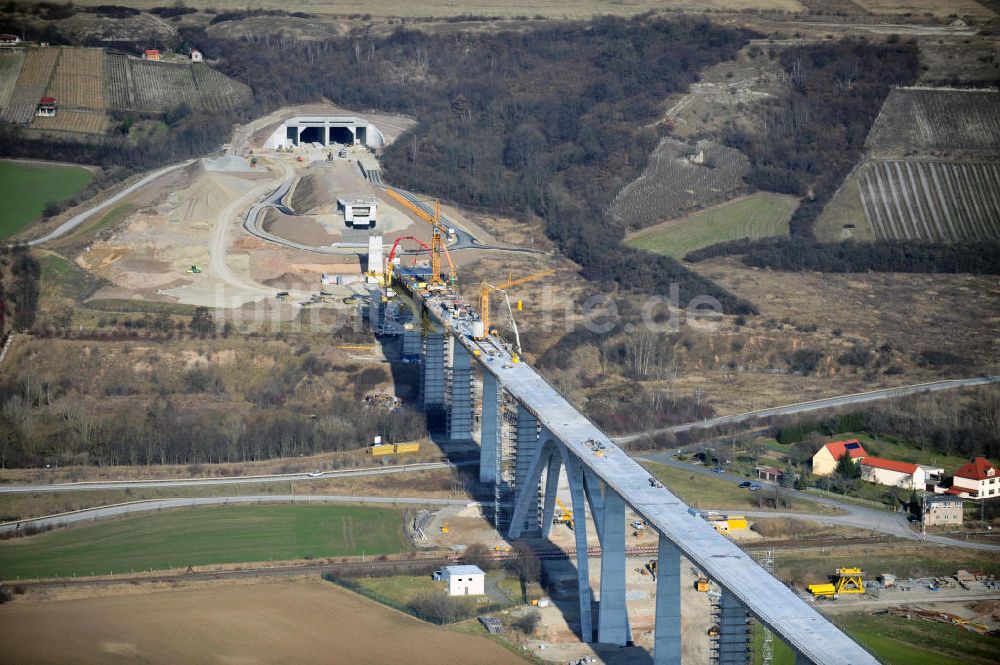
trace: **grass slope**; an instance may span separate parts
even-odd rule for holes
[[[878,656],[886,665],[936,665],[943,663],[958,665],[996,663],[996,639],[971,632],[957,626],[918,620],[908,620],[900,616],[857,614],[838,617],[834,619],[849,635]]]
[[[721,242],[745,237],[756,238],[788,235],[790,217],[797,206],[797,201],[794,197],[768,193],[758,193],[702,210],[680,219],[667,222],[646,229],[628,238],[624,243],[630,246],[677,258],[681,258],[690,251]]]
[[[409,549],[401,529],[401,511],[396,509],[353,506],[316,506],[272,505],[189,509],[144,515],[56,531],[24,539],[0,542],[0,575],[3,579],[75,576],[227,563],[299,559],[309,556],[319,557],[392,554]]]
[[[46,203],[64,201],[88,185],[94,176],[89,171],[81,167],[4,162],[0,161],[0,199],[4,204],[0,209],[0,238],[8,238],[12,236],[33,220],[41,216]]]

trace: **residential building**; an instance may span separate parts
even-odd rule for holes
[[[21,40],[18,36],[10,34],[0,34],[0,44],[5,46],[10,45],[15,45],[21,42]]]
[[[143,59],[151,61],[159,61],[161,55],[159,49],[146,49],[143,54]]]
[[[779,483],[781,481],[783,474],[782,470],[774,467],[762,465],[754,468],[758,479],[768,482]]]
[[[923,516],[923,522],[927,526],[961,525],[963,521],[963,499],[951,496],[930,496],[926,498]]]
[[[887,486],[894,486],[909,489],[924,489],[930,479],[940,477],[944,470],[939,468],[892,460],[867,455],[861,462],[861,478],[866,481]]]
[[[36,116],[41,117],[55,117],[57,110],[57,100],[52,97],[41,97],[36,108]]]
[[[858,462],[867,455],[861,443],[856,439],[827,443],[812,458],[812,473],[819,476],[830,476],[835,470],[838,462],[845,452],[849,453],[852,460]]]
[[[472,565],[454,565],[444,567],[437,571],[433,576],[435,580],[441,580],[447,582],[448,596],[485,595],[485,574],[479,567]]]
[[[192,62],[203,62],[203,56],[199,49],[191,49],[190,54],[190,58]]]
[[[955,472],[951,488],[948,493],[954,495],[968,498],[981,499],[997,498],[1000,494],[1000,471],[984,457],[976,457]]]

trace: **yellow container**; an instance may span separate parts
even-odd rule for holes
[[[836,592],[835,585],[827,583],[825,584],[817,584],[809,585],[808,590],[816,597],[833,596]]]
[[[394,452],[397,453],[418,452],[420,447],[419,441],[412,443],[405,443],[395,444],[394,448]]]
[[[389,455],[394,454],[394,446],[390,444],[381,444],[377,445],[373,445],[370,449],[372,456]]]
[[[737,529],[744,529],[748,528],[748,526],[746,518],[742,516],[731,516],[727,519],[728,525],[729,530]]]

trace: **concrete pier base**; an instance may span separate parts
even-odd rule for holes
[[[653,665],[681,665],[681,620],[680,553],[677,546],[660,534],[657,568]]]

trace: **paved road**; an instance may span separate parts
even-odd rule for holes
[[[35,528],[51,528],[144,512],[201,506],[223,505],[279,503],[354,503],[402,505],[471,506],[479,503],[471,500],[411,497],[358,496],[354,495],[289,495],[262,495],[230,497],[174,498],[124,503],[25,520],[0,524],[0,534],[14,532],[29,525]]]
[[[872,391],[815,400],[715,418],[663,428],[623,435],[613,438],[616,443],[623,444],[661,433],[677,433],[777,416],[790,415],[832,408],[944,390],[992,384],[1000,381],[998,375],[963,379],[946,380]]]
[[[45,236],[27,242],[27,246],[37,246],[63,236],[70,232],[85,221],[99,212],[111,206],[138,189],[166,174],[191,164],[196,160],[187,160],[187,161],[157,170],[139,180],[98,205],[74,216]]]
[[[222,478],[216,477],[184,479],[78,482],[53,484],[15,485],[0,485],[0,494],[8,494],[46,492],[70,492],[104,490],[112,490],[229,485],[333,479],[348,477],[380,475],[425,471],[478,464],[478,460],[464,460],[456,462],[434,462],[330,471],[307,473],[279,474]]]
[[[742,508],[733,510],[750,517],[782,517],[812,521],[824,524],[846,526],[880,532],[896,537],[968,549],[1000,552],[1000,545],[974,542],[937,535],[923,536],[912,529],[904,514],[885,510],[880,510],[784,487],[784,492],[794,501],[805,501],[837,508],[843,512],[837,515],[831,515],[775,511],[747,511]],[[726,472],[719,474],[702,465],[693,465],[677,460],[668,453],[652,453],[638,458],[677,468],[699,475],[709,476],[738,484],[748,480],[744,477]],[[768,492],[774,485],[762,483],[762,492]]]

